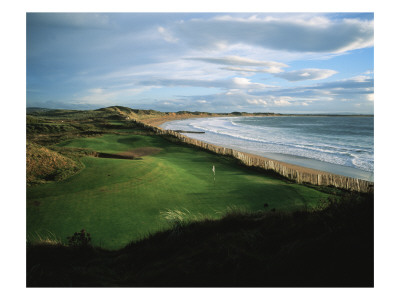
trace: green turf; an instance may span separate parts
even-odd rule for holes
[[[124,135],[106,135],[101,137],[79,139],[63,142],[58,146],[86,148],[100,152],[117,153],[140,147],[155,147],[163,149],[157,154],[142,157],[142,159],[132,160],[86,157],[82,159],[85,167],[81,172],[64,181],[31,187],[27,188],[27,233],[29,239],[35,239],[36,235],[46,236],[50,233],[66,242],[66,237],[83,228],[92,235],[93,244],[111,249],[120,248],[132,241],[144,237],[149,233],[171,226],[161,213],[169,210],[187,210],[194,216],[200,215],[218,218],[230,207],[236,207],[248,210],[263,210],[267,209],[290,210],[314,207],[320,199],[326,199],[328,195],[308,187],[283,181],[236,164],[231,159],[206,152],[202,150],[172,143],[158,136]],[[214,184],[212,168],[215,164],[216,175]],[[268,208],[264,208],[264,203],[268,203]]]

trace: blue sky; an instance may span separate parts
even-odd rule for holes
[[[220,112],[244,111],[251,112],[316,113],[374,113],[374,15],[369,13],[153,13],[27,13],[27,106],[78,109],[92,109],[115,105],[164,111],[177,111],[182,110]]]

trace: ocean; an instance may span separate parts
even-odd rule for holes
[[[257,155],[289,163],[351,177],[373,181],[374,167],[374,118],[370,116],[281,116],[277,117],[226,117],[190,119],[166,122],[160,126],[165,129],[192,131],[204,131],[204,134],[183,133],[184,135],[216,145],[222,146]]]

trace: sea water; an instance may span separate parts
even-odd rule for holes
[[[165,129],[192,131],[203,131],[205,134],[183,133],[187,136],[213,144],[230,148],[249,153],[255,154],[289,163],[351,177],[373,181],[374,163],[374,116],[272,116],[270,117],[226,117],[190,119],[167,122],[160,126]]]

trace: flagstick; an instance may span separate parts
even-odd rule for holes
[[[213,164],[212,172],[213,170],[214,178],[214,187],[215,185],[215,167]]]

